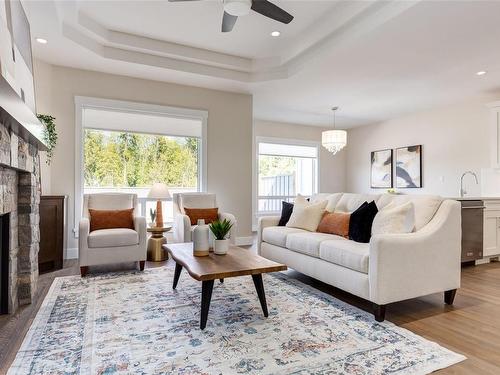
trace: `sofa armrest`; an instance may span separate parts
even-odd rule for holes
[[[79,250],[79,262],[80,266],[86,266],[88,262],[88,238],[90,231],[90,222],[88,218],[82,218],[79,223],[78,252]]]
[[[178,213],[174,218],[174,226],[173,230],[174,234],[174,242],[179,243],[188,242],[192,242],[191,235],[191,223],[190,219],[187,215]]]
[[[147,256],[147,248],[146,244],[147,240],[147,230],[146,217],[137,216],[135,217],[134,218],[134,228],[137,233],[138,233],[139,237],[139,248],[144,252],[143,255],[143,260],[145,260]]]
[[[257,241],[257,251],[260,256],[260,250],[262,239],[262,232],[264,228],[273,226],[277,226],[280,220],[280,216],[263,216],[259,218],[257,236],[258,236]]]
[[[434,293],[460,288],[461,256],[461,206],[459,202],[445,199],[431,221],[423,228],[416,233],[377,235],[373,236],[370,243],[369,275],[370,291],[370,300],[378,304],[385,304]]]
[[[221,221],[225,219],[231,222],[233,225],[229,233],[228,238],[230,239],[230,243],[234,245],[236,240],[237,228],[237,221],[234,215],[229,213],[219,213],[218,216],[219,220],[221,220]]]

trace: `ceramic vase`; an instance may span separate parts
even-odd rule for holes
[[[193,231],[193,256],[209,256],[209,226],[205,224],[205,219],[199,219],[197,225]]]
[[[229,246],[229,239],[217,240],[216,238],[214,241],[214,253],[217,255],[224,255],[228,252]]]

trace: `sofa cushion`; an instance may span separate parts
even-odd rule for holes
[[[345,239],[341,240],[336,239],[334,240],[329,240],[323,241],[320,245],[319,257],[324,260],[353,270],[367,274],[368,273],[369,259],[369,243],[361,243]]]
[[[293,211],[294,204],[284,201],[282,201],[282,207],[281,216],[279,221],[278,226],[285,226],[288,222]]]
[[[335,211],[344,212],[352,212],[359,208],[366,200],[366,202],[377,201],[379,199],[379,195],[371,194],[362,194],[344,193],[338,202],[335,208]]]
[[[401,205],[407,202],[412,202],[415,210],[415,231],[419,230],[429,223],[439,208],[443,200],[440,196],[428,195],[405,195],[383,194],[376,202],[378,208],[382,209],[390,203],[397,205]]]
[[[267,227],[263,229],[262,234],[262,240],[273,245],[282,247],[286,247],[286,239],[289,234],[294,233],[307,233],[305,230],[294,228],[278,226],[274,226],[272,227]]]
[[[286,248],[293,251],[305,254],[311,256],[315,257],[319,257],[319,251],[320,245],[323,241],[335,239],[343,239],[342,237],[330,234],[319,233],[315,232],[304,232],[302,233],[293,233],[288,235],[286,239]],[[348,241],[344,239],[343,240]]]
[[[408,202],[401,205],[396,205],[391,203],[378,212],[373,221],[372,228],[372,235],[385,234],[406,233],[410,233],[414,230],[415,224],[415,212],[413,202]]]
[[[355,211],[350,215],[349,230],[349,238],[354,241],[359,242],[368,243],[370,240],[372,228],[372,224],[375,217],[378,211],[375,201],[371,201],[370,203],[365,202]]]
[[[298,228],[307,230],[312,232],[316,230],[320,222],[326,207],[328,201],[323,201],[316,203],[311,203],[304,201],[298,201],[302,197],[297,197],[294,205],[292,214],[289,220],[286,225],[288,227]]]
[[[325,213],[319,225],[318,224],[317,232],[324,233],[333,234],[348,238],[349,234],[349,226],[350,218],[351,214],[347,213],[337,212],[325,212]]]
[[[90,232],[97,230],[103,229],[122,228],[134,229],[134,220],[133,213],[134,209],[132,208],[120,210],[98,210],[89,208],[90,226]]]
[[[218,208],[192,208],[184,207],[185,213],[189,218],[191,225],[197,225],[198,220],[204,219],[205,224],[209,224],[213,222],[218,220]]]
[[[106,229],[96,230],[88,234],[88,244],[89,248],[117,247],[126,246],[131,246],[139,244],[139,238],[138,234],[135,230],[124,228],[115,228],[111,229]]]

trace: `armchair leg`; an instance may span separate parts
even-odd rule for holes
[[[143,260],[144,261],[139,261],[139,267],[140,271],[144,271],[145,265],[145,261]]]
[[[453,304],[457,289],[452,289],[454,290],[449,290],[444,292],[444,302],[448,305],[453,305]]]
[[[87,275],[88,271],[88,266],[81,266],[80,269],[81,277],[85,277]]]
[[[375,320],[378,322],[383,322],[385,319],[386,305],[382,305],[374,304],[373,308],[373,312]]]

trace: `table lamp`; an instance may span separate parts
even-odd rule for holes
[[[149,192],[147,198],[157,199],[156,216],[156,227],[163,227],[162,204],[162,200],[165,200],[171,198],[169,191],[166,185],[162,183],[155,183],[151,188]]]

